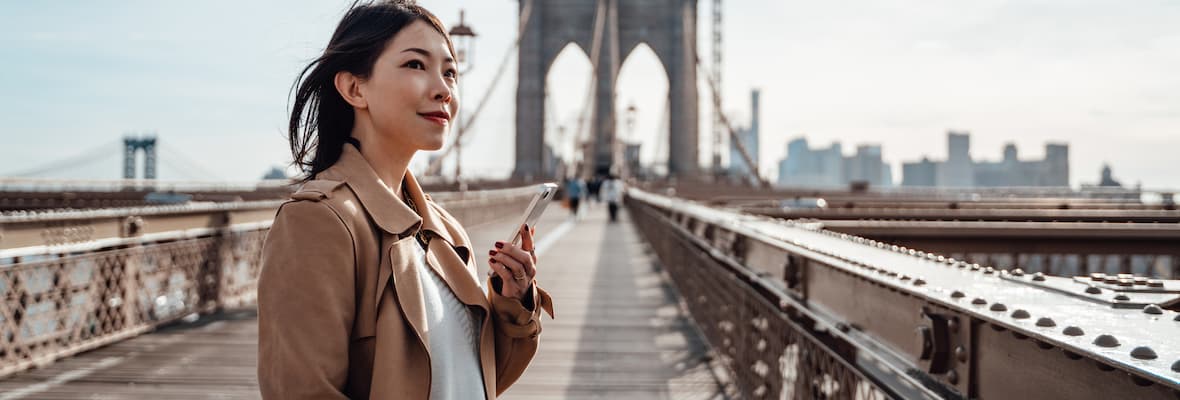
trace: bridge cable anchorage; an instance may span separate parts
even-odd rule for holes
[[[436,175],[440,173],[442,162],[459,144],[467,130],[475,121],[489,101],[491,96],[504,74],[513,54],[517,51],[530,18],[534,0],[526,0],[518,27],[518,34],[512,46],[508,48],[494,76],[492,81],[474,110],[465,121],[458,121],[457,131],[451,145],[442,151],[426,168],[426,175]]]
[[[0,174],[0,176],[15,177],[30,177],[61,172],[71,169],[90,164],[108,157],[115,156],[120,156],[122,151],[122,143],[117,141],[113,141],[105,144],[94,147],[88,151],[41,165],[37,167],[10,173]]]
[[[720,116],[722,124],[727,131],[731,141],[735,145],[746,164],[750,166],[753,177],[762,187],[766,188],[770,187],[769,182],[761,175],[759,166],[755,164],[744,143],[740,139],[725,113],[721,109],[719,89],[716,82],[711,79],[707,79],[712,93],[713,104],[717,111],[716,115]],[[708,76],[712,76],[709,71],[701,62],[698,56],[696,60],[698,68],[703,71],[701,75]]]

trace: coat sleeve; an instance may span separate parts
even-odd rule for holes
[[[262,397],[268,399],[347,399],[343,392],[348,376],[348,348],[355,307],[355,263],[352,239],[347,227],[332,209],[324,203],[309,201],[298,201],[284,204],[279,211],[265,241],[261,272],[258,282],[258,316],[259,330],[258,379]]]
[[[500,282],[498,277],[492,277],[489,281],[488,295],[492,308],[493,327],[495,331],[496,379],[497,397],[519,379],[537,351],[539,335],[541,331],[540,314],[543,309],[550,317],[554,317],[552,300],[547,292],[534,285],[530,293],[524,299],[528,307],[520,300],[499,295]]]

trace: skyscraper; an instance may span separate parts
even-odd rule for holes
[[[760,89],[753,89],[751,92],[751,119],[748,127],[736,129],[737,134],[755,165],[759,163],[760,95]],[[750,175],[751,169],[743,158],[737,145],[731,141],[730,158],[730,172],[732,176],[739,177],[744,177]]]

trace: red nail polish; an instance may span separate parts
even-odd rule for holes
[[[523,225],[525,231],[529,231],[529,226],[526,224]]]
[[[496,250],[489,250],[489,256],[494,256],[498,253],[497,252]]]
[[[496,242],[495,245],[496,248],[503,248],[504,245],[503,242]]]
[[[489,263],[494,264],[495,264],[498,262],[494,259],[489,259]]]

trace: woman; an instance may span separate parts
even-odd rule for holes
[[[289,139],[295,162],[304,169],[306,182],[278,212],[266,241],[259,284],[259,381],[263,397],[278,399],[372,398],[377,399],[494,399],[519,377],[536,351],[542,308],[552,316],[551,298],[534,284],[536,272],[532,230],[522,226],[522,245],[498,242],[489,251],[488,263],[494,273],[486,293],[476,277],[476,256],[460,223],[423,193],[407,166],[416,151],[440,149],[458,106],[454,49],[440,21],[426,10],[405,0],[353,6],[341,21],[322,56],[305,68],[298,82],[289,127]]]

